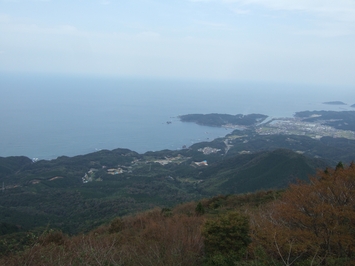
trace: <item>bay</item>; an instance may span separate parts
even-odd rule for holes
[[[189,146],[196,142],[209,141],[230,133],[230,129],[206,127],[190,123],[183,123],[178,120],[179,115],[193,113],[215,113],[242,114],[259,113],[274,117],[291,117],[296,111],[313,110],[355,110],[349,106],[355,103],[355,90],[351,88],[334,88],[323,86],[272,84],[257,84],[249,82],[163,80],[60,76],[49,75],[0,74],[0,130],[0,156],[14,156],[24,155],[31,158],[52,159],[62,155],[71,156],[88,153],[103,149],[127,148],[141,153],[166,149],[179,149],[184,145]],[[343,101],[349,105],[340,106],[324,105],[324,101]],[[354,102],[346,102],[353,98]]]

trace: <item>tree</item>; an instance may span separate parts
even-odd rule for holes
[[[204,214],[205,212],[205,210],[201,202],[199,202],[196,207],[195,210],[196,215],[199,216]]]
[[[339,169],[344,169],[344,166],[342,162],[341,161],[337,164],[336,169],[336,170]]]
[[[300,257],[307,258],[313,261],[324,262],[329,258],[353,258],[355,255],[355,165],[351,164],[348,168],[337,167],[335,170],[327,168],[327,171],[319,171],[315,177],[310,178],[310,183],[300,183],[292,185],[283,195],[281,199],[275,203],[262,213],[259,217],[254,219],[252,224],[253,228],[254,237],[271,253],[279,256],[285,265],[290,265]]]
[[[208,260],[207,264],[218,265],[230,265],[235,261],[239,260],[246,250],[247,247],[250,242],[249,234],[249,224],[248,219],[237,212],[230,212],[215,220],[207,220],[202,229],[202,234],[204,238],[205,250]]]

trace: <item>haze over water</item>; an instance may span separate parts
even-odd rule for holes
[[[31,75],[2,75],[0,79],[0,121],[1,127],[0,156],[14,156],[24,155],[31,158],[52,159],[62,155],[71,156],[88,153],[103,149],[127,148],[141,153],[166,149],[179,149],[184,145],[189,146],[193,143],[212,140],[230,133],[231,129],[205,127],[189,123],[181,123],[176,116],[191,113],[215,113],[244,114],[259,113],[274,117],[291,117],[296,111],[313,110],[355,110],[349,106],[355,103],[355,90],[348,88],[276,84],[262,84],[227,82],[209,82],[169,80],[116,79],[86,77]],[[321,104],[328,101],[343,101],[349,105],[334,106]]]

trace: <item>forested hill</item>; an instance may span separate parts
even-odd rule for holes
[[[3,177],[8,174],[11,174],[15,172],[32,163],[32,159],[31,161],[29,158],[22,156],[16,156],[12,157],[0,157],[0,176]]]
[[[315,172],[316,169],[324,169],[327,165],[321,160],[308,158],[289,150],[280,149],[270,152],[264,151],[232,157],[210,167],[202,170],[199,176],[207,181],[202,183],[200,187],[212,194],[234,194],[250,192],[254,192],[257,190],[278,189],[287,187],[291,183],[295,183],[297,179],[304,180],[308,180],[309,175]]]
[[[318,168],[325,168],[326,164],[323,160],[309,158],[288,150],[265,151],[251,154],[242,154],[227,156],[214,153],[208,155],[196,150],[190,149],[175,151],[162,151],[155,153],[140,154],[127,150],[118,149],[111,151],[102,151],[75,157],[61,157],[55,160],[34,162],[23,157],[1,158],[3,165],[8,162],[3,169],[0,180],[4,183],[4,189],[0,194],[0,216],[3,222],[10,224],[15,224],[22,228],[27,229],[48,225],[73,234],[90,229],[117,216],[121,216],[155,207],[169,207],[180,203],[220,194],[241,193],[256,191],[261,189],[284,188],[291,182],[295,182],[296,178],[307,180],[308,176],[314,174]]]

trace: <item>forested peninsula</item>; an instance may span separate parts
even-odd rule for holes
[[[182,122],[193,122],[201,125],[207,126],[222,127],[249,126],[255,125],[265,120],[269,116],[260,114],[250,114],[246,115],[240,114],[235,115],[225,114],[220,114],[214,113],[210,114],[190,114],[178,116]]]

